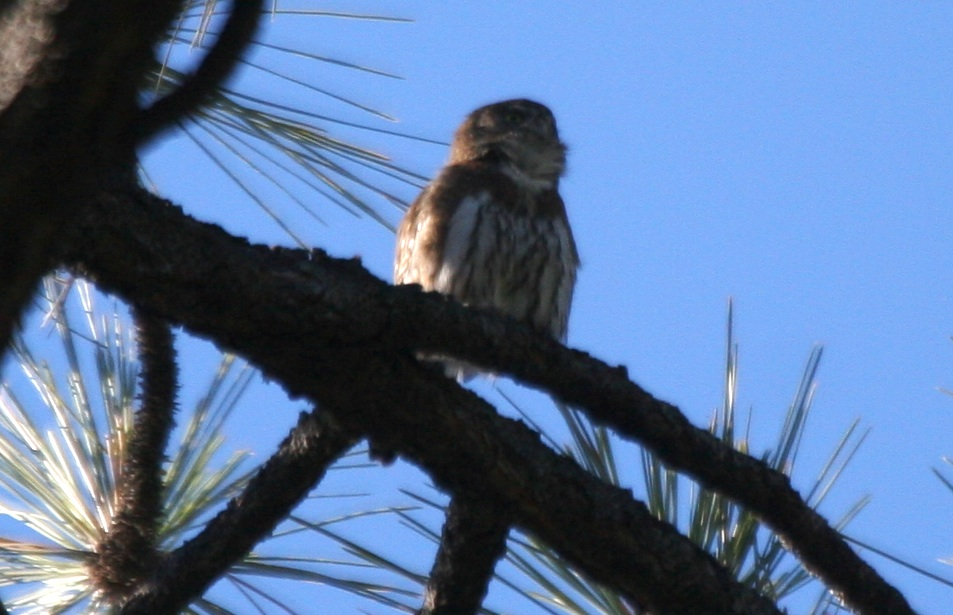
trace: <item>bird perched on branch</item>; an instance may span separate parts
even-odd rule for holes
[[[466,305],[493,310],[517,319],[564,342],[579,259],[557,183],[565,169],[566,146],[559,139],[554,116],[546,106],[530,100],[518,99],[489,104],[470,113],[455,133],[447,164],[410,206],[398,230],[394,275],[396,284],[414,284],[449,295]],[[442,359],[449,374],[463,379],[477,370],[472,366]]]

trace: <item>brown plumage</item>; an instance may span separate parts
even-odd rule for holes
[[[564,341],[578,262],[577,252],[557,184],[564,170],[566,147],[559,139],[553,115],[546,106],[522,98],[488,105],[473,111],[456,131],[447,165],[413,202],[398,230],[394,277],[397,284],[420,284],[423,288],[448,294],[467,305],[492,309],[524,322]],[[468,369],[458,364],[448,364],[448,371],[465,376]]]

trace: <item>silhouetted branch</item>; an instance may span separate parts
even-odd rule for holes
[[[319,411],[301,414],[297,425],[280,445],[278,451],[261,467],[240,496],[233,499],[198,535],[170,554],[160,566],[151,586],[130,600],[121,610],[122,615],[158,615],[179,613],[189,602],[202,595],[205,589],[270,533],[323,477],[328,467],[356,442],[354,438],[335,426]]]
[[[0,229],[0,350],[6,350],[15,323],[40,278],[49,268],[50,248],[72,215],[98,186],[104,165],[133,167],[133,150],[118,139],[137,110],[138,89],[145,71],[154,61],[152,49],[181,5],[179,0],[23,0],[2,3],[0,26]]]
[[[162,465],[169,434],[174,425],[175,398],[177,389],[177,372],[173,335],[167,323],[140,310],[134,310],[141,366],[141,398],[128,448],[123,453],[121,472],[117,478],[118,504],[111,526],[96,548],[97,559],[91,569],[91,575],[96,586],[115,602],[129,596],[146,579],[152,576],[158,559],[157,534],[159,519],[162,513],[163,477]]]
[[[853,551],[841,535],[821,515],[807,505],[791,485],[789,477],[769,467],[766,463],[732,448],[706,430],[693,426],[676,406],[655,398],[629,379],[624,367],[611,367],[582,352],[566,349],[556,342],[511,323],[493,323],[488,315],[485,320],[463,318],[449,309],[439,309],[440,315],[418,313],[422,326],[412,318],[400,321],[409,329],[399,334],[415,340],[415,348],[459,356],[478,365],[491,365],[496,373],[510,374],[522,382],[549,392],[558,400],[583,410],[595,423],[608,426],[622,436],[650,448],[669,468],[688,474],[707,487],[730,498],[754,512],[762,522],[778,534],[808,570],[817,576],[850,607],[861,613],[913,613],[906,599]],[[396,303],[399,314],[412,309],[418,304],[411,298]]]
[[[64,261],[90,276],[105,291],[114,292],[246,357],[293,395],[316,400],[347,432],[365,435],[381,448],[394,451],[423,468],[448,493],[487,492],[511,508],[515,525],[531,532],[588,575],[658,613],[779,613],[770,601],[738,583],[720,564],[667,524],[657,520],[625,490],[605,484],[541,443],[538,435],[520,422],[504,419],[482,400],[413,358],[414,339],[406,337],[406,318],[430,316],[437,327],[447,327],[448,317],[481,324],[495,335],[505,329],[527,341],[534,335],[512,322],[469,311],[441,296],[423,294],[413,288],[395,288],[370,275],[357,261],[332,259],[322,253],[252,246],[215,226],[194,221],[160,199],[141,190],[135,194],[110,196],[89,207],[75,230],[81,242],[64,242]],[[228,279],[228,284],[208,284],[211,279]],[[160,577],[156,591],[169,591]]]
[[[231,74],[258,27],[264,4],[263,0],[231,0],[232,7],[225,24],[212,48],[208,51],[198,68],[181,83],[178,88],[146,109],[134,124],[135,141],[139,143],[192,114],[208,100]]]
[[[509,532],[509,520],[506,507],[479,495],[463,493],[452,498],[448,506],[439,547],[426,589],[422,608],[418,611],[419,615],[454,615],[464,613],[475,613],[479,610],[498,561],[506,552],[506,539]]]
[[[462,307],[443,296],[422,293],[415,287],[392,287],[368,274],[358,262],[333,259],[323,254],[252,246],[213,226],[194,221],[151,195],[137,194],[134,199],[112,198],[91,209],[77,230],[85,240],[65,257],[106,289],[139,303],[248,358],[293,393],[348,411],[334,416],[349,428],[419,464],[447,491],[484,487],[513,505],[517,524],[531,531],[596,579],[634,597],[654,612],[702,612],[670,601],[689,592],[707,608],[742,608],[747,603],[733,595],[738,588],[712,559],[700,554],[670,527],[658,528],[628,494],[619,495],[553,460],[534,434],[507,425],[479,400],[412,360],[414,350],[451,354],[539,386],[649,446],[665,460],[754,510],[791,545],[792,550],[854,609],[864,613],[913,613],[905,599],[847,546],[830,526],[797,496],[786,477],[692,426],[675,407],[655,399],[627,379],[624,369],[613,368],[581,352],[571,350],[508,319]],[[679,571],[691,569],[710,580],[698,580],[690,592],[679,581],[657,577],[677,562]],[[230,284],[210,285],[206,280],[227,278]],[[565,525],[556,524],[543,510],[564,519]],[[606,498],[593,509],[596,491]],[[577,541],[566,535],[589,535],[589,540]]]
[[[624,371],[564,347],[509,320],[462,308],[446,298],[423,294],[414,288],[393,288],[369,275],[359,264],[296,251],[273,251],[245,243],[211,226],[197,223],[132,186],[133,157],[128,132],[139,118],[138,89],[153,60],[153,48],[182,4],[179,0],[23,0],[7,8],[0,26],[0,325],[0,346],[5,345],[21,308],[57,248],[65,262],[93,276],[103,288],[248,358],[290,392],[322,403],[345,430],[365,435],[423,467],[442,488],[455,495],[481,487],[512,507],[515,523],[539,536],[571,563],[658,613],[777,613],[766,600],[739,586],[726,571],[669,526],[654,520],[630,494],[603,484],[540,444],[534,432],[498,416],[486,404],[412,360],[415,350],[453,355],[544,389],[656,452],[665,462],[755,511],[825,583],[859,613],[912,614],[906,600],[853,552],[824,519],[808,508],[783,476],[692,426],[675,407],[655,399],[629,380]],[[227,560],[184,549],[160,575],[150,598],[169,605],[182,601],[155,597],[184,590],[169,584],[182,578],[190,592],[201,591]],[[195,101],[228,65],[214,62],[194,93],[168,103],[174,112],[153,111],[143,134],[149,134]],[[210,542],[203,547],[213,554],[231,546]],[[243,507],[224,512],[226,525]],[[235,23],[237,42],[242,36],[244,21]],[[181,576],[193,564],[202,574]],[[236,0],[235,12],[252,4]]]

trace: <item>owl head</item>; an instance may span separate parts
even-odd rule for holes
[[[566,147],[559,139],[554,116],[547,107],[537,102],[525,99],[514,99],[483,106],[470,113],[455,133],[450,154],[450,164],[481,161],[499,165],[501,169],[515,180],[534,188],[554,188],[565,169]]]

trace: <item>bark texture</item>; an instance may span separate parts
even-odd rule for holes
[[[512,508],[514,525],[537,535],[594,579],[617,589],[653,613],[777,613],[771,602],[739,586],[722,567],[668,525],[655,520],[629,492],[606,485],[548,448],[524,424],[501,418],[479,398],[414,360],[416,350],[452,354],[546,389],[615,428],[620,434],[654,448],[667,462],[751,507],[790,543],[811,569],[861,613],[912,613],[904,598],[846,545],[824,519],[808,508],[783,476],[692,426],[676,408],[652,397],[628,379],[624,369],[611,367],[581,352],[571,350],[512,321],[466,309],[443,297],[411,287],[393,287],[373,277],[355,260],[332,259],[323,253],[258,247],[184,215],[179,208],[142,192],[115,196],[87,211],[76,232],[87,234],[96,228],[96,240],[62,254],[63,260],[111,291],[250,359],[291,394],[315,401],[346,429],[421,466],[440,487],[453,494],[486,491]]]
[[[510,321],[461,307],[448,299],[408,287],[395,288],[371,276],[357,261],[332,259],[323,253],[258,247],[185,215],[179,208],[146,193],[136,186],[134,146],[192,111],[230,70],[229,50],[236,54],[253,31],[256,0],[237,0],[223,35],[223,54],[211,54],[176,95],[140,110],[138,93],[152,64],[154,47],[182,6],[181,0],[0,0],[0,347],[4,347],[38,277],[57,264],[73,268],[141,310],[244,356],[294,396],[311,400],[320,410],[304,418],[250,486],[194,539],[156,565],[155,573],[122,610],[126,613],[175,613],[206,589],[211,582],[274,527],[356,438],[367,438],[377,450],[392,451],[418,465],[453,498],[480,493],[505,507],[508,523],[534,534],[582,571],[655,614],[777,614],[775,604],[738,584],[726,570],[669,525],[654,519],[630,492],[607,485],[540,443],[538,435],[520,422],[504,419],[479,398],[414,360],[415,352],[451,355],[542,388],[630,439],[656,451],[665,462],[755,511],[827,585],[859,613],[900,615],[913,612],[903,597],[852,551],[824,519],[809,509],[783,476],[692,426],[675,407],[656,399],[629,380],[623,368],[612,367]]]
[[[157,547],[158,528],[163,509],[164,474],[162,466],[169,434],[173,427],[177,382],[177,366],[175,360],[174,337],[167,323],[139,310],[135,315],[139,355],[142,366],[140,375],[141,387],[140,406],[137,410],[128,449],[124,451],[120,474],[117,478],[118,501],[116,513],[108,530],[102,537],[96,549],[97,557],[89,568],[95,584],[104,594],[117,601],[123,600],[154,574],[159,555]]]
[[[448,506],[439,547],[425,592],[423,607],[418,611],[418,615],[457,615],[477,612],[487,591],[496,563],[505,553],[510,521],[507,507],[485,496],[476,494],[463,494],[453,497]]]

